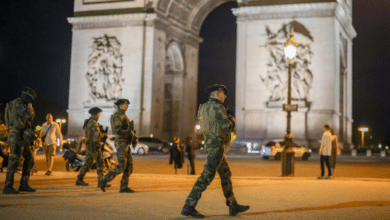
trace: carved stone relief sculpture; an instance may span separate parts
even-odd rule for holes
[[[307,99],[312,84],[313,76],[310,69],[311,59],[313,55],[311,48],[311,44],[313,43],[313,38],[307,28],[297,21],[293,21],[285,25],[275,33],[272,32],[268,26],[266,26],[266,30],[267,38],[265,47],[269,53],[269,59],[268,57],[266,72],[260,76],[261,79],[271,93],[268,101],[282,101],[286,100],[287,96],[288,72],[288,63],[284,55],[284,45],[289,37],[289,31],[292,27],[294,31],[294,38],[298,44],[297,55],[293,62],[292,79],[292,100],[303,100]]]
[[[122,87],[124,80],[122,77],[122,64],[123,60],[120,51],[121,43],[116,39],[118,38],[105,35],[102,37],[95,38],[91,49],[93,50],[88,59],[88,71],[86,75],[90,91],[89,97],[85,104],[87,106],[99,102],[99,104],[103,104],[108,101],[120,99],[122,95]]]

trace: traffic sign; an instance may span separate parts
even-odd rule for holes
[[[297,104],[293,105],[289,104],[291,105],[285,104],[283,104],[283,111],[298,111],[298,105]]]

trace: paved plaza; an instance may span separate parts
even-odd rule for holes
[[[317,180],[316,175],[318,164],[314,156],[310,161],[296,161],[296,177],[282,177],[273,174],[280,172],[280,161],[265,161],[250,157],[228,156],[233,172],[233,186],[238,202],[252,206],[250,210],[235,217],[228,216],[228,208],[225,204],[218,176],[204,193],[196,208],[210,219],[385,219],[390,219],[390,179],[387,175],[389,168],[388,162],[340,162],[339,172],[346,172],[348,168],[358,170],[364,174],[376,169],[387,173],[381,177],[379,172],[367,177],[349,177],[342,173],[331,180]],[[137,193],[131,194],[119,194],[120,176],[112,181],[112,185],[104,194],[97,186],[97,180],[96,173],[92,172],[87,173],[85,180],[91,185],[87,187],[75,186],[75,182],[77,173],[59,169],[63,164],[63,159],[58,156],[56,160],[57,168],[50,177],[44,175],[45,171],[41,169],[36,175],[31,176],[30,185],[38,190],[34,193],[26,193],[19,195],[8,195],[0,194],[0,205],[1,219],[188,219],[180,214],[183,204],[198,176],[188,176],[183,169],[175,175],[172,167],[167,163],[165,155],[151,155],[143,157],[134,156],[135,171],[130,180],[130,186]],[[0,188],[4,188],[5,173],[0,173]],[[37,160],[38,168],[43,167],[43,156],[38,155]],[[201,170],[204,159],[200,158],[197,162],[198,174]],[[304,167],[312,176],[300,176]],[[19,186],[20,175],[16,174],[15,188]],[[250,167],[257,170],[252,172],[246,171]]]

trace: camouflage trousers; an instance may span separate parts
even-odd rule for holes
[[[17,171],[19,164],[19,159],[22,155],[24,158],[22,173],[21,184],[25,184],[29,181],[31,170],[34,165],[35,154],[32,147],[28,145],[24,146],[20,144],[22,141],[22,137],[17,133],[12,132],[9,136],[10,150],[11,151],[9,159],[9,163],[7,167],[7,174],[5,184],[6,187],[13,187],[14,181],[14,175]]]
[[[224,150],[224,146],[219,146],[220,144],[216,145],[206,145],[207,157],[203,172],[201,174],[194,185],[189,195],[186,200],[185,204],[195,208],[202,194],[206,189],[208,185],[210,185],[214,178],[217,171],[221,179],[221,184],[224,196],[225,196],[227,205],[231,204],[235,199],[233,192],[232,184],[231,179],[231,173],[225,154]]]
[[[129,178],[132,173],[133,169],[133,163],[132,154],[129,147],[127,140],[121,139],[116,138],[115,142],[115,146],[117,150],[118,165],[112,170],[110,172],[103,176],[102,180],[105,182],[109,182],[113,180],[116,176],[122,173],[123,173],[122,179],[121,182],[121,188],[124,188],[128,186]]]
[[[79,176],[78,174],[78,179],[83,180],[84,177],[86,173],[92,166],[94,161],[96,161],[96,170],[97,168],[98,179],[101,179],[103,176],[103,157],[101,149],[95,149],[98,147],[94,146],[87,146],[87,150],[85,158],[85,162],[80,171]]]

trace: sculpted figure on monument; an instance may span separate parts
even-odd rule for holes
[[[303,25],[296,21],[283,25],[283,27],[274,34],[267,25],[266,29],[268,38],[267,39],[265,47],[269,52],[270,56],[267,65],[267,73],[260,76],[263,82],[267,87],[267,89],[271,92],[270,101],[284,101],[287,97],[288,71],[288,62],[284,55],[284,45],[289,36],[289,31],[292,27],[294,31],[294,38],[298,44],[297,55],[293,62],[292,83],[292,100],[302,100],[307,98],[312,83],[313,77],[312,73],[308,66],[311,64],[311,58],[313,54],[311,50],[311,45],[313,41],[313,38],[308,30]]]
[[[124,80],[122,77],[122,61],[123,63],[122,55],[119,50],[121,45],[116,37],[111,37],[104,35],[103,37],[95,38],[93,44],[92,48],[93,50],[89,57],[88,64],[88,71],[86,75],[89,84],[90,90],[90,99],[86,102],[89,104],[95,103],[97,99],[106,99],[107,101],[121,99],[122,85]]]

